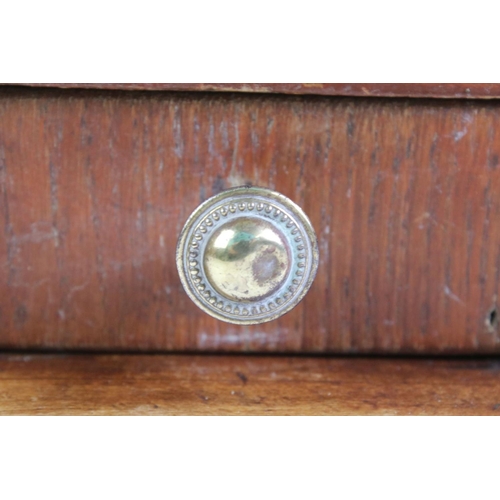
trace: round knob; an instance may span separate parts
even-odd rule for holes
[[[203,310],[217,319],[236,324],[256,324],[273,320],[291,310],[304,296],[314,280],[318,264],[318,250],[316,237],[309,219],[297,205],[283,195],[265,188],[253,187],[240,187],[225,191],[205,201],[191,214],[180,235],[177,247],[176,262],[183,287],[191,299]]]

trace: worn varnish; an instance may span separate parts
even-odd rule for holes
[[[3,90],[0,97],[0,347],[37,348],[245,351],[480,353],[500,352],[497,309],[500,262],[500,167],[500,107],[496,102],[355,99],[312,97],[39,90]],[[187,217],[199,203],[220,190],[248,183],[276,189],[298,203],[310,217],[319,239],[320,263],[317,279],[303,302],[281,319],[264,325],[244,327],[220,323],[201,312],[182,291],[174,259],[176,240]]]
[[[387,97],[440,98],[488,99],[500,98],[500,83],[476,83],[472,84],[462,83],[449,83],[445,84],[433,83],[408,84],[392,83],[295,83],[267,83],[240,84],[228,83],[217,84],[203,83],[186,83],[182,84],[160,83],[47,83],[40,84],[33,83],[18,84],[21,85],[40,87],[50,87],[71,89],[77,88],[163,91],[167,90],[184,91],[245,92],[326,95],[336,96]]]
[[[0,415],[307,415],[500,415],[500,364],[498,360],[466,361],[334,358],[306,358],[229,356],[121,355],[108,356],[74,355],[1,355],[0,360]]]

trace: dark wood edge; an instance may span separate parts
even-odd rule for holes
[[[389,97],[434,98],[496,99],[500,97],[500,83],[424,83],[407,84],[389,83],[254,83],[249,84],[235,83],[222,83],[218,84],[206,83],[14,83],[5,85],[75,89],[139,90],[144,91],[199,91],[222,92],[273,93],[336,96]]]

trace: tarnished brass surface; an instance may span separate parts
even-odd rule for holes
[[[204,261],[205,271],[210,282],[221,294],[230,299],[250,302],[265,298],[281,286],[290,269],[290,260],[285,239],[281,232],[269,222],[255,217],[242,217],[229,222],[220,227],[211,237],[205,250]]]
[[[204,311],[221,320],[238,324],[257,324],[275,319],[293,308],[303,297],[311,285],[317,270],[318,254],[316,237],[309,221],[301,209],[285,196],[264,188],[250,187],[241,187],[222,192],[203,203],[193,212],[182,231],[178,242],[176,260],[181,281],[190,298]]]

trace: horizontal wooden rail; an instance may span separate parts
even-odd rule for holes
[[[186,83],[182,84],[162,83],[27,83],[15,85],[23,85],[37,87],[48,87],[72,89],[82,88],[95,89],[122,90],[173,91],[205,91],[228,92],[269,93],[322,95],[331,96],[393,97],[434,98],[494,99],[500,97],[500,84],[496,83],[483,84],[451,83],[422,83],[404,84],[382,83],[341,83],[337,84],[327,83],[301,83],[293,84],[281,83],[264,84],[254,83],[250,84],[232,83],[215,84],[205,83]]]
[[[380,359],[222,356],[128,355],[113,356],[98,355],[0,355],[0,415],[9,415],[240,415],[500,415],[500,360],[460,360],[456,361]]]

